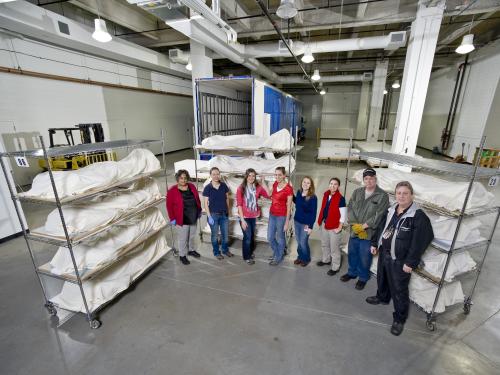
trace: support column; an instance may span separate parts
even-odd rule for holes
[[[367,136],[367,141],[372,142],[377,142],[378,140],[380,124],[383,106],[384,95],[384,91],[386,87],[386,81],[388,66],[388,60],[377,62],[374,74],[370,112]]]
[[[213,77],[213,68],[212,59],[206,55],[209,55],[208,50],[205,46],[191,39],[190,42],[190,58],[192,66],[192,76],[193,98],[194,113],[195,131],[195,141],[198,145],[200,142],[198,138],[198,115],[197,111],[198,101],[195,82],[197,78],[209,78]]]
[[[359,109],[356,131],[354,133],[354,138],[357,139],[362,139],[362,140],[366,139],[366,136],[369,113],[370,107],[369,109],[370,84],[367,80],[362,82]]]
[[[413,156],[416,148],[422,117],[434,56],[444,9],[444,2],[440,2],[437,6],[428,8],[420,4],[415,20],[412,24],[410,37],[406,57],[397,115],[391,152]]]

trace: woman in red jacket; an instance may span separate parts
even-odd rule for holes
[[[341,238],[342,225],[346,220],[347,214],[346,203],[345,199],[339,191],[340,181],[337,177],[332,177],[329,183],[329,189],[324,193],[321,208],[317,222],[320,228],[323,225],[321,232],[322,260],[317,262],[317,266],[331,265],[330,270],[326,273],[330,276],[333,276],[339,271],[341,264],[340,242]]]
[[[189,174],[187,170],[179,170],[175,175],[177,184],[168,189],[166,205],[171,224],[175,226],[177,239],[177,244],[181,262],[185,265],[190,264],[187,255],[197,257],[201,257],[194,247],[194,241],[196,233],[196,228],[197,220],[201,214],[201,205],[198,192],[194,184],[188,182],[189,178]]]

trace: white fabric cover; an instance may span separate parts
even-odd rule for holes
[[[208,164],[208,169],[214,167],[218,167],[221,172],[231,172],[244,173],[249,168],[255,169],[258,174],[265,173],[274,173],[276,167],[282,166],[286,168],[287,173],[290,173],[289,168],[289,156],[291,159],[291,167],[292,171],[295,170],[295,161],[293,157],[286,155],[277,159],[272,160],[264,159],[259,157],[253,156],[242,158],[238,158],[222,155],[218,155],[211,159]]]
[[[393,193],[397,183],[404,180],[409,181],[413,186],[415,192],[415,196],[420,200],[446,209],[450,211],[457,211],[461,210],[467,190],[468,186],[467,182],[448,181],[432,176],[414,172],[410,173],[392,169],[381,169],[377,170],[377,183],[383,190]],[[475,182],[472,188],[471,194],[467,206],[468,210],[492,205],[495,201],[494,195],[487,191],[481,183]],[[353,178],[362,184],[362,176],[363,170],[359,170],[354,173]]]
[[[320,147],[318,149],[318,158],[321,159],[331,158],[338,159],[347,159],[349,155],[349,150],[350,142],[348,141],[327,139],[321,139],[320,143]],[[351,160],[358,160],[359,158],[357,154],[359,153],[359,149],[355,148],[351,148]]]
[[[413,274],[410,280],[409,289],[409,294],[410,300],[420,306],[424,311],[429,313],[432,309],[433,304],[437,293],[438,286],[415,274]],[[446,307],[459,303],[464,303],[464,296],[461,283],[458,280],[449,284],[445,284],[442,289],[436,307],[435,312],[440,313],[444,312]]]
[[[361,151],[368,152],[375,152],[382,151],[382,142],[375,142],[359,141],[354,142],[355,147]],[[382,161],[382,163],[379,159],[369,158],[365,161],[368,165],[373,166],[387,167],[387,163]],[[384,146],[384,151],[390,151],[391,145],[386,143]]]
[[[449,282],[453,280],[456,276],[466,272],[468,272],[476,268],[476,263],[467,251],[455,253],[452,254],[445,278],[445,281]],[[441,278],[445,266],[446,260],[448,255],[437,250],[429,248],[427,249],[422,258],[424,265],[424,270],[426,271],[436,278]]]
[[[63,206],[63,212],[69,235],[72,236],[89,231],[107,224],[123,215],[129,210],[140,207],[157,199],[161,198],[158,186],[152,178],[136,182],[130,188],[117,190],[94,198],[86,202],[72,205]],[[64,237],[64,233],[58,210],[54,209],[48,216],[42,231],[45,234],[53,236]]]
[[[119,225],[111,228],[91,241],[74,246],[73,251],[76,263],[81,276],[84,276],[86,272],[96,269],[121,255],[120,250],[132,243],[143,238],[150,232],[158,229],[167,224],[166,221],[158,208],[151,208],[142,214],[134,217]],[[51,272],[58,275],[65,274],[75,275],[73,264],[68,249],[64,247],[60,247],[50,262]]]
[[[278,151],[286,151],[290,150],[290,145],[294,146],[294,142],[287,129],[282,129],[268,137],[262,137],[250,134],[225,136],[216,135],[211,137],[205,138],[202,142],[202,147],[216,150],[219,149],[238,149],[255,150],[269,148]]]
[[[453,218],[441,216],[431,213],[427,213],[431,221],[434,233],[434,238],[433,242],[441,248],[449,250],[456,228],[458,222],[458,218]],[[465,217],[462,221],[461,225],[455,245],[455,248],[476,243],[485,239],[480,234],[480,229],[482,225],[481,221],[476,218],[470,217]]]
[[[53,171],[55,185],[60,199],[84,193],[88,191],[105,187],[122,180],[128,179],[140,174],[145,173],[153,172],[160,169],[160,164],[158,160],[151,151],[144,149],[134,149],[128,156],[118,162],[110,161],[95,163],[80,169],[72,171]],[[48,172],[37,174],[34,179],[30,190],[19,195],[44,199],[55,199]]]
[[[186,159],[174,163],[174,170],[177,174],[177,172],[182,169],[187,170],[191,178],[196,178],[196,174],[195,161],[194,159]],[[196,160],[196,164],[199,170],[198,173],[198,179],[204,179],[209,177],[209,172],[201,172],[200,169],[209,170],[208,164],[208,160]]]
[[[83,287],[86,296],[89,309],[92,311],[110,300],[118,294],[123,291],[150,266],[156,262],[170,250],[162,233],[159,234],[146,241],[143,248],[131,254],[117,264],[104,271],[95,278],[84,282]],[[86,312],[78,285],[73,283],[65,282],[60,293],[51,299],[52,302],[65,309],[78,312]]]

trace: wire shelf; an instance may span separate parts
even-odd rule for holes
[[[361,151],[359,154],[360,159],[377,159],[383,161],[396,163],[403,166],[413,167],[424,170],[440,174],[446,174],[463,177],[471,178],[474,174],[474,166],[470,165],[455,163],[439,160],[424,158],[418,158],[405,155],[394,154],[387,152],[367,152]],[[489,178],[500,174],[500,171],[495,169],[490,168],[478,167],[476,173],[476,178]]]

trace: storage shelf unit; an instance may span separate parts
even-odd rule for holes
[[[479,277],[500,217],[500,207],[482,207],[478,209],[466,210],[474,182],[478,179],[484,179],[499,175],[500,171],[479,166],[479,160],[473,165],[458,164],[444,161],[396,154],[382,151],[378,152],[368,152],[362,151],[357,154],[362,161],[377,159],[381,162],[392,163],[401,166],[408,167],[437,174],[443,174],[466,179],[469,183],[461,211],[451,211],[427,202],[416,200],[424,209],[457,219],[457,224],[450,247],[444,247],[435,242],[430,243],[432,247],[447,254],[445,266],[441,277],[437,278],[420,269],[415,269],[415,274],[426,279],[438,287],[431,311],[427,315],[426,327],[433,332],[436,328],[436,308],[442,289],[446,283],[445,279],[451,258],[455,252],[484,248],[483,252],[476,268],[456,276],[475,275],[471,289],[465,296],[463,308],[465,314],[469,314],[472,304],[472,300]],[[486,238],[475,243],[462,246],[456,246],[458,235],[464,217],[472,217],[488,214],[495,214],[491,229]],[[348,159],[346,175],[346,184],[353,181],[349,178],[349,161]],[[486,138],[482,137],[480,151],[484,146]],[[392,192],[387,192],[393,196]]]
[[[90,327],[95,329],[102,325],[95,314],[118,296],[90,311],[86,295],[83,288],[83,282],[94,278],[103,271],[126,259],[134,250],[148,239],[162,231],[167,225],[152,231],[122,248],[118,250],[118,256],[101,264],[98,268],[91,270],[79,270],[75,260],[73,246],[92,239],[112,227],[141,214],[150,208],[155,207],[164,201],[165,196],[127,211],[111,222],[75,236],[69,236],[64,217],[63,205],[84,202],[102,194],[118,190],[122,187],[143,179],[158,175],[161,170],[140,174],[131,178],[117,182],[111,185],[66,198],[60,199],[56,188],[49,158],[67,155],[82,155],[104,150],[129,149],[146,146],[155,143],[162,143],[163,166],[165,167],[165,155],[164,150],[165,142],[162,131],[161,140],[122,140],[47,149],[41,136],[40,136],[41,149],[0,153],[0,161],[24,236],[25,240],[43,295],[46,307],[50,315],[57,315],[60,310],[70,313],[61,319],[63,324],[71,316],[80,311],[71,311],[56,304],[50,300],[44,280],[42,276],[76,284],[79,288],[85,310],[85,315]],[[9,157],[22,157],[36,159],[44,159],[48,168],[48,172],[52,187],[54,199],[42,199],[24,196],[17,193],[14,185],[10,179],[10,172],[4,159]],[[64,237],[51,236],[43,233],[37,233],[36,229],[29,232],[22,218],[20,207],[21,203],[30,203],[56,206],[60,216]],[[37,259],[31,245],[32,241],[46,243],[56,246],[68,248],[73,266],[73,272],[69,274],[58,275],[51,272],[49,264],[38,265]],[[152,264],[141,271],[137,280],[156,264]],[[166,179],[166,172],[161,173]]]

